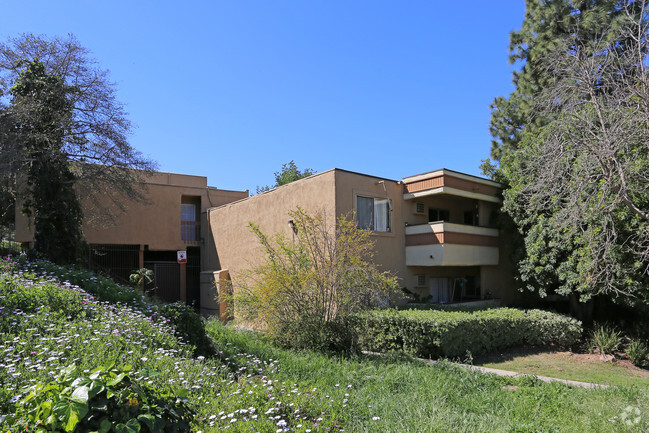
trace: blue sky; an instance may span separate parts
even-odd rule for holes
[[[513,91],[508,54],[508,33],[521,27],[524,14],[524,0],[446,2],[432,1],[190,1],[29,1],[7,0],[0,18],[0,39],[26,32],[53,36],[73,33],[117,83],[118,99],[126,105],[130,119],[136,126],[130,144],[159,163],[159,170],[207,176],[210,185],[226,189],[251,189],[274,182],[273,173],[291,159],[300,167],[323,171],[335,167],[395,179],[444,167],[477,175],[481,161],[490,155],[489,106],[495,97]]]

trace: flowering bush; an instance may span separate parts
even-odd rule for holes
[[[396,277],[388,272],[381,272],[371,260],[373,253],[373,243],[368,230],[359,230],[353,220],[341,216],[335,221],[322,212],[311,215],[298,207],[289,213],[294,229],[294,235],[290,240],[281,231],[269,237],[251,222],[249,226],[266,252],[264,263],[244,273],[236,287],[234,300],[237,315],[273,337],[276,342],[287,347],[321,349],[343,349],[349,346],[344,318],[352,313],[386,304],[399,293]]]

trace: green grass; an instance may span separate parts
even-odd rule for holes
[[[646,370],[642,370],[628,365],[628,363],[603,362],[598,359],[598,355],[571,355],[567,352],[539,352],[521,353],[517,355],[492,356],[484,360],[477,359],[474,364],[486,367],[513,371],[528,374],[553,377],[571,380],[617,386],[628,386],[649,387],[649,375]]]
[[[211,323],[207,328],[221,345],[230,343],[230,349],[253,355],[260,358],[278,360],[278,370],[274,375],[279,381],[290,380],[308,388],[316,388],[336,401],[341,398],[341,392],[349,394],[345,407],[336,412],[336,421],[348,431],[371,432],[557,432],[636,431],[620,425],[619,420],[627,406],[638,407],[645,414],[649,408],[649,394],[646,389],[636,387],[602,390],[574,388],[558,384],[544,384],[532,378],[513,379],[475,373],[463,370],[450,363],[429,366],[404,356],[342,358],[309,352],[295,352],[278,349],[260,339],[257,335],[228,329],[219,324]],[[644,416],[638,428],[648,428],[649,417]]]
[[[649,427],[649,391],[642,387],[623,387],[606,390],[588,390],[556,384],[545,384],[531,378],[512,379],[474,373],[447,363],[429,366],[403,355],[344,357],[304,351],[296,352],[277,348],[257,334],[239,331],[212,321],[206,325],[218,348],[216,357],[195,357],[192,348],[181,340],[173,326],[160,315],[157,307],[121,288],[107,284],[89,274],[75,273],[51,265],[45,266],[47,275],[15,263],[0,260],[0,416],[13,410],[13,400],[24,394],[24,387],[37,382],[44,382],[63,367],[74,364],[84,371],[109,362],[119,365],[132,365],[135,371],[146,367],[160,372],[148,382],[159,390],[178,394],[185,389],[198,414],[194,421],[194,431],[210,432],[227,429],[232,432],[445,432],[606,432],[647,431]],[[628,406],[643,413],[638,424],[628,428],[619,421]],[[92,288],[93,293],[129,300],[129,304],[98,301],[83,291],[83,287]],[[76,279],[74,284],[61,281],[60,274]],[[0,430],[5,431],[12,427],[0,424]]]

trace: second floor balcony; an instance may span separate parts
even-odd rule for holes
[[[475,266],[498,265],[499,251],[498,245],[499,233],[497,229],[439,221],[406,227],[406,266]]]

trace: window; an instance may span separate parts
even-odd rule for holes
[[[181,221],[195,222],[196,220],[196,206],[193,204],[187,204],[183,203],[182,205],[181,203]]]
[[[477,219],[475,213],[472,211],[465,211],[464,214],[464,224],[471,225],[477,225],[476,222]]]
[[[433,222],[444,221],[448,222],[450,219],[450,214],[449,210],[433,208],[429,208],[429,222]]]
[[[188,242],[195,242],[199,241],[200,235],[200,224],[197,220],[197,206],[194,204],[181,203],[181,240]]]
[[[389,199],[384,199],[360,196],[357,196],[357,204],[356,208],[357,226],[361,229],[383,232],[391,232],[391,211],[392,207]]]

